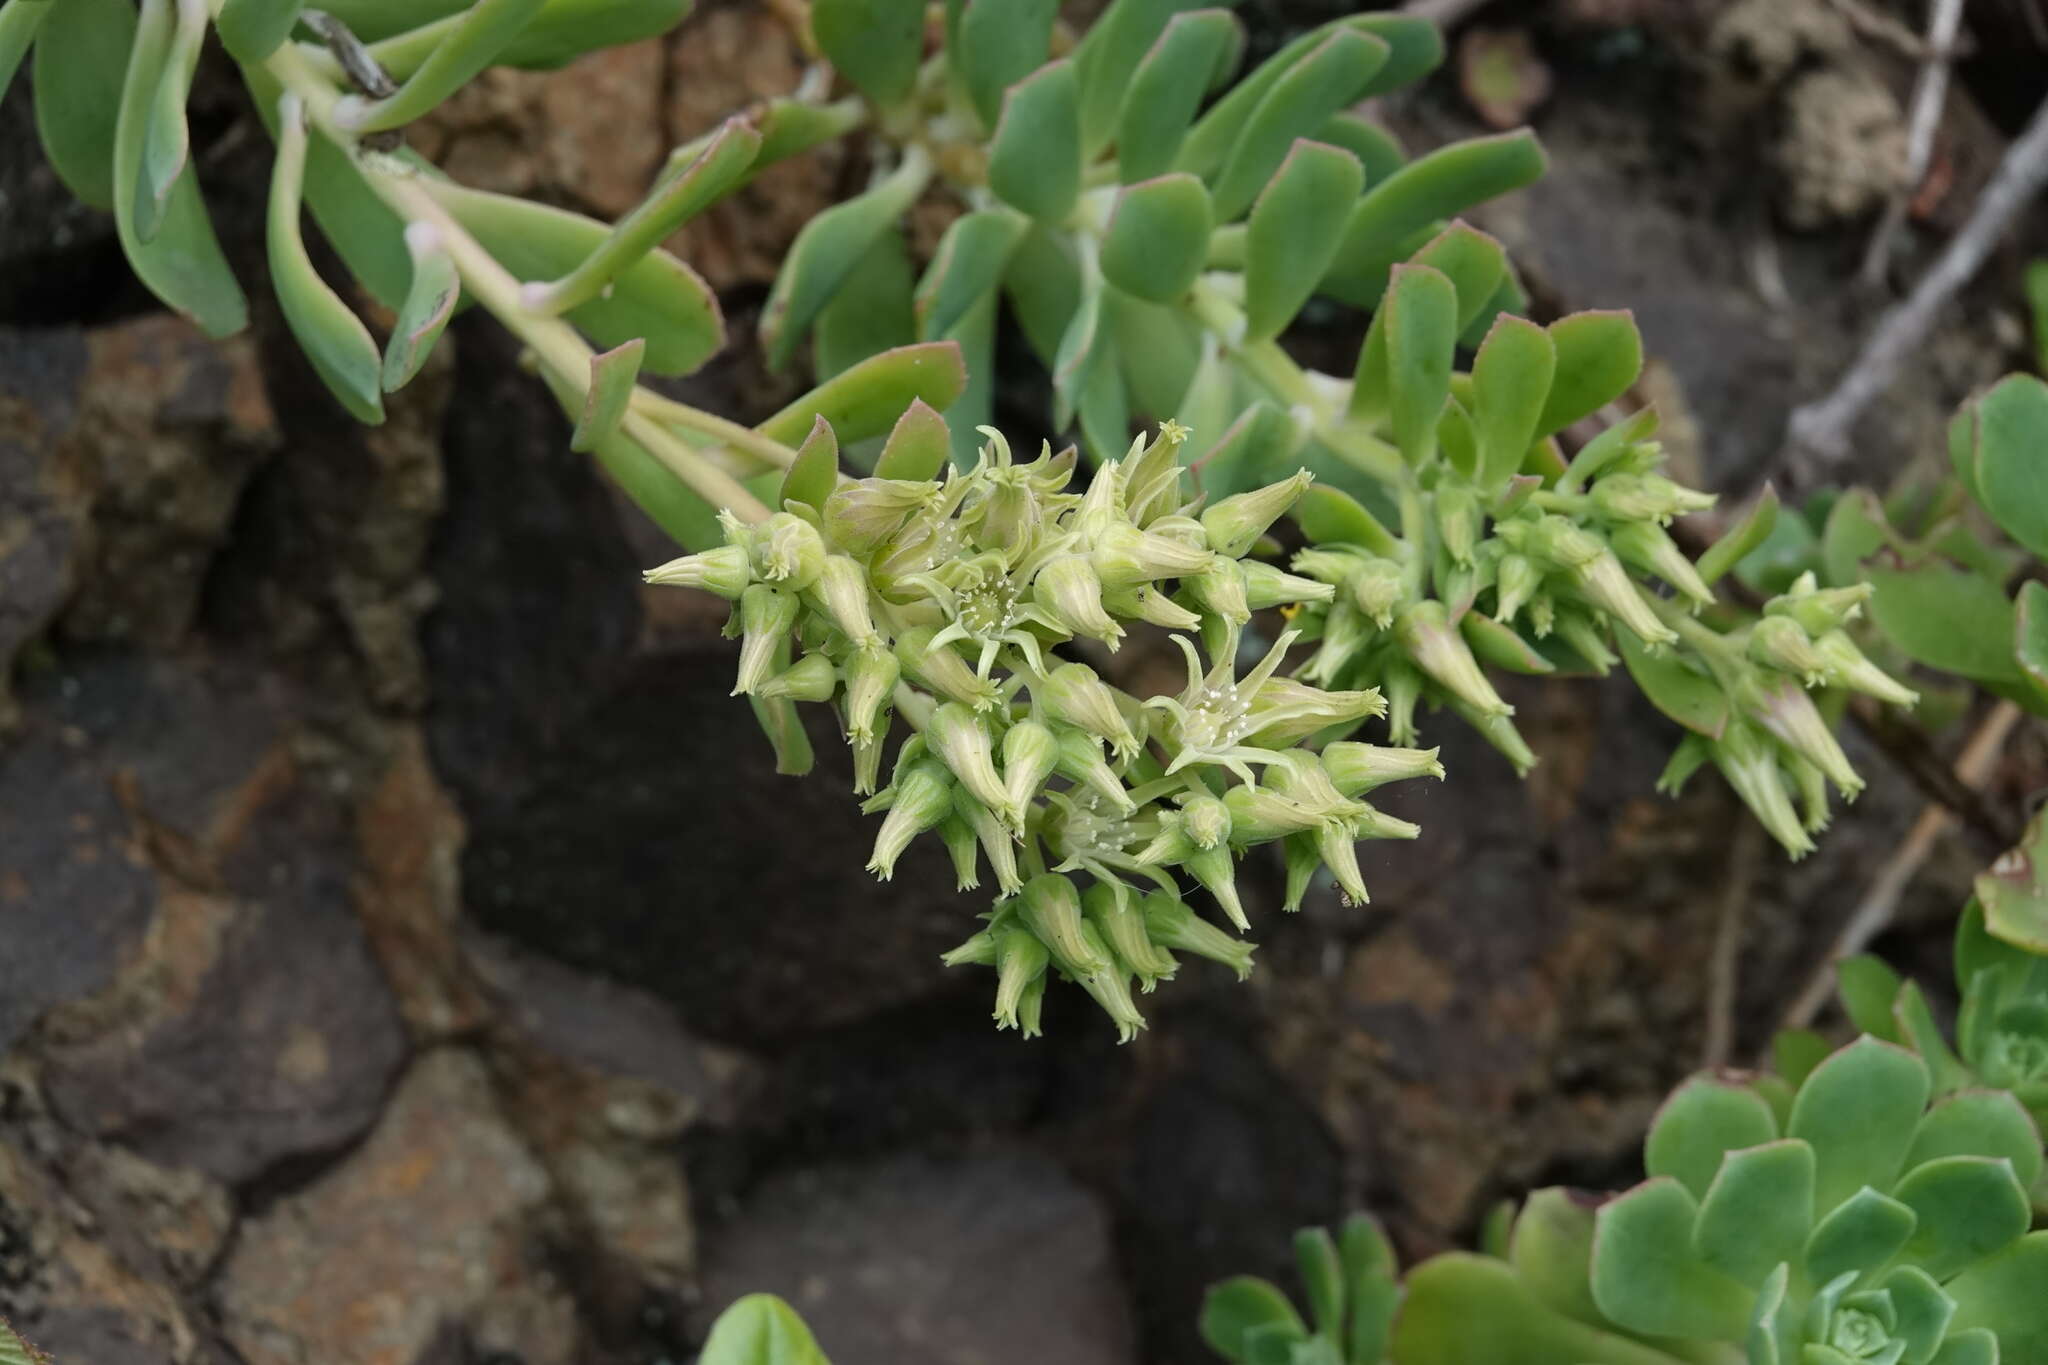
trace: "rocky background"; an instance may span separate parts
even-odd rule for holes
[[[104,218],[72,205],[41,164],[22,87],[0,105],[0,666],[0,1258],[0,1310],[66,1365],[680,1365],[719,1305],[759,1287],[794,1299],[841,1365],[1194,1365],[1200,1290],[1226,1272],[1284,1273],[1290,1229],[1370,1206],[1414,1255],[1469,1237],[1494,1200],[1538,1183],[1619,1184],[1655,1098],[1703,1058],[1712,944],[1735,935],[1734,1058],[1751,1057],[1922,800],[1877,751],[1855,753],[1873,788],[1804,865],[1761,849],[1729,795],[1705,779],[1675,803],[1650,791],[1674,733],[1623,684],[1527,685],[1514,696],[1544,763],[1526,784],[1456,724],[1436,726],[1454,782],[1404,798],[1421,842],[1367,845],[1373,906],[1276,915],[1273,870],[1257,871],[1263,968],[1249,986],[1197,965],[1151,1003],[1152,1029],[1123,1049],[1077,992],[1048,1002],[1049,1037],[1027,1044],[989,1028],[985,980],[937,964],[972,923],[938,854],[914,853],[887,886],[860,872],[869,839],[836,741],[811,779],[783,780],[728,690],[732,656],[705,601],[639,587],[636,571],[670,552],[567,444],[567,427],[488,320],[469,318],[379,431],[353,426],[314,381],[259,287],[252,333],[216,346],[160,312],[129,278]],[[1913,59],[1871,22],[1877,0],[1561,0],[1483,8],[1433,85],[1383,111],[1419,147],[1527,116],[1552,149],[1551,178],[1482,217],[1515,251],[1545,311],[1632,304],[1656,358],[1643,385],[1696,478],[1739,498],[1772,470],[1788,408],[1831,384],[1879,304],[1848,283],[1898,159]],[[707,3],[679,33],[543,75],[493,75],[413,138],[463,179],[616,215],[672,146],[802,70],[779,4]],[[687,388],[694,401],[755,420],[803,382],[764,374],[746,336],[780,252],[806,217],[865,173],[858,147],[782,168],[688,231],[680,249],[723,291],[737,345]],[[1961,218],[2048,70],[2039,3],[1972,6],[1975,43],[1899,261],[1909,279]],[[2025,359],[2016,268],[2048,239],[2037,215],[1865,427],[1868,478],[1934,458],[1953,401]],[[259,280],[264,139],[225,69],[203,73],[195,152],[244,279]],[[1988,844],[1954,834],[1916,881],[1883,948],[1940,981],[1947,921]],[[2045,766],[2038,737],[2021,737],[1991,787],[1993,810],[2015,820]],[[1262,47],[1348,6],[1328,0],[1246,0]],[[1021,362],[1004,373],[1005,422],[1029,432],[1045,401]]]

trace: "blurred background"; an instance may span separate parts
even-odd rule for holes
[[[72,204],[41,162],[22,81],[0,107],[0,667],[0,1063],[0,1310],[65,1365],[682,1365],[718,1306],[755,1288],[790,1297],[839,1365],[1195,1365],[1194,1312],[1205,1284],[1236,1271],[1285,1275],[1292,1228],[1370,1207],[1412,1256],[1468,1240],[1495,1200],[1541,1183],[1618,1187],[1657,1097],[1700,1064],[1750,1062],[1924,804],[1893,751],[1847,736],[1871,787],[1803,864],[1787,863],[1711,776],[1674,802],[1651,791],[1677,733],[1625,681],[1527,683],[1510,696],[1543,761],[1526,783],[1460,724],[1425,726],[1453,780],[1389,804],[1425,826],[1419,843],[1363,845],[1373,904],[1346,910],[1327,892],[1282,920],[1277,865],[1246,870],[1261,969],[1248,985],[1202,962],[1146,1004],[1152,1027],[1127,1047],[1074,989],[1055,989],[1039,1041],[993,1031],[987,977],[937,962],[975,923],[934,842],[880,884],[861,871],[876,820],[856,813],[843,746],[821,734],[820,772],[782,779],[731,686],[722,604],[637,579],[674,551],[567,444],[567,425],[488,319],[466,318],[380,430],[355,426],[314,379],[261,288],[252,333],[214,345],[159,309],[127,273],[106,217]],[[2048,16],[2039,0],[1972,0],[1965,56],[1883,287],[1855,284],[1865,245],[1899,175],[1923,6],[1887,0],[1502,0],[1456,13],[1450,61],[1423,89],[1377,110],[1413,149],[1529,121],[1550,149],[1550,177],[1474,218],[1508,244],[1543,318],[1584,307],[1633,307],[1653,358],[1635,397],[1659,405],[1680,471],[1737,506],[1779,468],[1788,412],[1832,387],[1878,314],[1942,247],[2048,86]],[[676,33],[543,74],[494,72],[410,134],[457,178],[613,217],[634,203],[670,147],[803,74],[790,3],[704,3]],[[1943,461],[1945,418],[1967,392],[2029,362],[2022,265],[2048,251],[2048,212],[2033,209],[1861,426],[1852,477],[1880,484]],[[807,383],[766,373],[748,337],[780,255],[804,220],[868,174],[857,142],[775,169],[674,244],[720,290],[736,345],[678,390],[709,409],[759,421]],[[2020,730],[1992,770],[1979,826],[1952,829],[1915,873],[1879,951],[1942,985],[1951,913],[2048,774],[2041,736]],[[226,65],[208,59],[195,105],[195,158],[242,278],[259,281],[267,142]],[[1020,450],[1036,445],[1049,403],[1019,338],[1005,337],[998,412]],[[1257,54],[1352,6],[1325,0],[1244,0]],[[1331,306],[1300,328],[1302,354],[1347,367],[1361,321]],[[934,201],[916,223],[927,251],[951,212]],[[1929,738],[1949,757],[1971,728],[1967,715]]]

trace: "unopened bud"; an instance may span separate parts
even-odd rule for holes
[[[1437,748],[1423,749],[1380,746],[1356,741],[1340,741],[1327,745],[1321,752],[1322,765],[1337,790],[1346,797],[1356,797],[1387,783],[1421,777],[1443,778],[1445,774]]]
[[[973,830],[963,821],[956,817],[949,817],[940,823],[938,829],[954,869],[957,891],[963,892],[976,889],[979,885],[977,852],[978,846]]]
[[[1101,741],[1086,731],[1074,728],[1062,728],[1056,731],[1059,741],[1057,772],[1106,801],[1114,808],[1127,813],[1135,809],[1121,780],[1105,760],[1101,750]]]
[[[1034,597],[1041,608],[1063,628],[1073,634],[1104,641],[1113,652],[1120,644],[1124,631],[1105,608],[1102,583],[1086,555],[1068,554],[1054,559],[1039,570],[1033,584]]]
[[[1387,659],[1382,673],[1381,690],[1386,698],[1388,735],[1395,745],[1410,744],[1417,734],[1414,718],[1423,683],[1423,674],[1397,656]]]
[[[1605,545],[1598,537],[1560,516],[1547,514],[1533,519],[1521,519],[1498,523],[1495,534],[1513,550],[1557,570],[1577,572],[1607,553]]]
[[[765,681],[755,689],[754,695],[763,700],[785,700],[816,703],[829,700],[836,690],[838,679],[837,671],[829,658],[821,653],[809,653],[789,668]]]
[[[1009,812],[1009,798],[995,768],[991,738],[979,715],[971,708],[959,702],[947,702],[935,708],[924,730],[927,744],[966,789],[979,801],[1000,813]]]
[[[855,776],[854,789],[855,795],[866,795],[875,792],[884,745],[884,734],[871,733],[866,736],[850,736]]]
[[[1478,540],[1483,519],[1477,497],[1468,485],[1461,483],[1448,483],[1439,486],[1435,492],[1434,509],[1438,530],[1445,550],[1456,564],[1470,564]]]
[[[952,811],[952,780],[942,764],[927,759],[915,762],[892,783],[894,794],[866,869],[884,880],[891,880],[896,863],[913,838],[939,824]]]
[[[1282,911],[1298,912],[1315,875],[1324,866],[1314,833],[1303,832],[1289,835],[1282,844],[1285,881]]]
[[[1825,685],[1828,677],[1827,664],[1804,629],[1790,616],[1765,616],[1751,627],[1746,652],[1751,660],[1768,668],[1791,674],[1810,687]]]
[[[1728,724],[1719,740],[1709,743],[1713,762],[1765,829],[1797,860],[1816,847],[1793,807],[1781,776],[1774,747],[1754,728],[1738,719]]]
[[[1451,709],[1510,761],[1518,776],[1525,776],[1537,764],[1537,757],[1510,719],[1504,715],[1480,712],[1455,696],[1448,699]]]
[[[997,945],[995,935],[985,929],[974,934],[960,945],[941,956],[942,964],[949,967],[972,965],[981,966],[995,966],[997,962]]]
[[[1781,743],[1819,768],[1846,798],[1853,801],[1865,785],[1848,760],[1811,698],[1791,679],[1748,687],[1741,699],[1745,712]]]
[[[1516,615],[1541,587],[1544,572],[1532,559],[1517,553],[1508,553],[1501,558],[1496,570],[1497,605],[1494,615],[1503,625],[1512,625]]]
[[[1802,820],[1803,828],[1810,834],[1818,834],[1826,829],[1831,817],[1825,776],[1815,766],[1796,755],[1785,755],[1789,762],[1784,765],[1789,771],[1792,786],[1804,811]]]
[[[1206,550],[1210,548],[1207,535],[1200,521],[1190,515],[1170,514],[1157,518],[1147,529],[1151,534],[1175,541],[1193,550]]]
[[[978,676],[961,655],[948,644],[933,645],[940,628],[932,626],[919,626],[903,631],[896,639],[894,649],[903,671],[939,695],[982,709],[993,706],[997,698],[996,683]]]
[[[1449,626],[1447,611],[1441,602],[1423,601],[1405,610],[1394,628],[1395,639],[1407,657],[1446,690],[1484,715],[1511,715],[1514,709],[1500,697],[1484,674],[1461,633]]]
[[[1369,900],[1356,853],[1356,843],[1351,829],[1342,822],[1328,821],[1319,826],[1315,833],[1317,851],[1323,863],[1331,870],[1346,905],[1365,905]]]
[[[1186,594],[1224,622],[1242,624],[1250,620],[1251,610],[1248,600],[1246,577],[1242,566],[1234,560],[1218,558],[1207,571],[1184,578],[1181,583]]]
[[[831,555],[826,558],[817,581],[811,587],[810,594],[852,644],[858,647],[870,645],[879,639],[870,615],[867,574],[856,561],[846,555]]]
[[[1209,850],[1223,846],[1231,836],[1231,817],[1229,809],[1222,800],[1213,796],[1194,796],[1182,804],[1183,824],[1191,841],[1198,849]]]
[[[1385,714],[1386,702],[1378,689],[1325,690],[1294,679],[1274,676],[1260,686],[1246,719],[1251,731],[1248,741],[1255,748],[1282,749],[1327,728]]]
[[[652,585],[677,586],[704,589],[729,600],[738,600],[752,580],[752,562],[747,550],[742,546],[728,545],[711,550],[678,558],[643,573],[644,581]]]
[[[1811,573],[1802,575],[1789,592],[1768,601],[1764,608],[1765,616],[1787,616],[1796,621],[1812,636],[1818,638],[1837,630],[1858,617],[1875,588],[1865,581],[1849,587],[1816,590]]]
[[[1239,785],[1231,788],[1223,799],[1230,812],[1232,836],[1241,844],[1248,845],[1267,842],[1291,834],[1314,829],[1321,823],[1321,815],[1298,802],[1266,786]]]
[[[1109,742],[1119,757],[1137,752],[1140,743],[1118,705],[1113,691],[1084,663],[1068,663],[1054,669],[1032,688],[1033,697],[1052,718]]]
[[[1258,489],[1224,498],[1203,512],[1200,519],[1210,548],[1229,559],[1241,559],[1270,526],[1292,506],[1312,480],[1312,475],[1304,469],[1290,478]]]
[[[1122,884],[1096,882],[1082,896],[1084,914],[1119,961],[1140,978],[1144,990],[1149,992],[1158,980],[1173,977],[1177,967],[1175,960],[1151,942],[1138,897]]]
[[[755,567],[761,578],[793,591],[805,590],[816,581],[827,557],[827,550],[818,529],[800,516],[789,512],[779,512],[770,517],[759,529],[753,547]]]
[[[1578,654],[1597,676],[1604,677],[1621,661],[1609,646],[1609,633],[1606,622],[1574,608],[1556,609],[1553,614],[1553,627],[1557,635]]]
[[[1017,923],[996,931],[996,963],[999,975],[994,1017],[999,1028],[1019,1028],[1027,1038],[1036,1034],[1035,1004],[1036,992],[1042,992],[1044,976],[1050,959],[1049,949],[1027,928]]]
[[[1108,954],[1086,941],[1079,897],[1070,879],[1051,873],[1038,875],[1026,882],[1016,901],[1020,920],[1045,944],[1061,967],[1078,978],[1108,968]]]
[[[1022,881],[1016,859],[1016,841],[1011,829],[992,811],[963,788],[956,786],[953,791],[954,816],[972,830],[990,864],[1000,890],[1007,896],[1021,889]]]
[[[1050,728],[1034,720],[1026,719],[1014,723],[1004,734],[1002,744],[1002,767],[1003,783],[1009,809],[1014,817],[1020,819],[1058,765],[1060,754],[1059,740]]]
[[[1341,678],[1351,663],[1370,642],[1372,628],[1361,611],[1350,601],[1340,598],[1333,603],[1324,618],[1323,633],[1315,654],[1300,671],[1300,677],[1322,685],[1333,685]]]
[[[892,538],[915,511],[932,504],[938,494],[938,485],[926,481],[867,478],[841,484],[827,499],[822,514],[823,527],[834,546],[857,555],[867,555]]]
[[[1663,624],[1612,551],[1603,550],[1599,556],[1575,571],[1575,580],[1587,598],[1605,609],[1648,645],[1669,645],[1677,640],[1676,632]]]
[[[1717,499],[1712,495],[1689,490],[1660,475],[1617,473],[1599,479],[1590,490],[1591,502],[1602,517],[1613,522],[1647,522],[1661,525],[1669,523],[1675,516],[1711,508]]]
[[[1090,551],[1091,563],[1106,585],[1122,585],[1157,579],[1186,576],[1207,569],[1215,557],[1211,552],[1192,547],[1170,537],[1140,530],[1126,522],[1112,522],[1094,541]]]
[[[1252,611],[1299,603],[1332,601],[1335,594],[1334,586],[1310,578],[1288,573],[1273,565],[1257,560],[1244,560],[1239,565],[1244,577],[1247,605]]]
[[[1216,900],[1230,922],[1241,931],[1248,930],[1249,922],[1235,883],[1235,862],[1227,847],[1220,846],[1197,852],[1182,865]]]
[[[1141,904],[1146,926],[1151,941],[1166,948],[1184,951],[1222,963],[1236,972],[1240,980],[1250,977],[1255,945],[1227,934],[1198,915],[1179,898],[1160,890],[1147,895]]]
[[[1919,700],[1917,692],[1904,686],[1869,660],[1843,631],[1833,629],[1815,641],[1815,648],[1826,668],[1829,678],[1838,685],[1869,695],[1889,704],[1903,708],[1913,708]]]
[[[1081,926],[1081,936],[1088,949],[1099,956],[1103,965],[1094,972],[1076,973],[1076,980],[1108,1015],[1117,1028],[1120,1043],[1128,1043],[1146,1024],[1136,1006],[1129,989],[1128,970],[1114,958],[1102,936],[1094,926],[1084,922]]]
[[[1141,620],[1171,630],[1196,630],[1201,624],[1201,616],[1174,602],[1154,585],[1143,583],[1105,590],[1103,596],[1104,606],[1116,617]]]
[[[1624,561],[1642,571],[1654,574],[1696,605],[1710,605],[1715,597],[1691,561],[1661,527],[1651,522],[1631,522],[1609,529],[1609,540],[1615,551]]]
[[[849,735],[858,743],[877,735],[878,728],[886,726],[886,709],[899,679],[901,667],[895,654],[879,641],[856,648],[846,661],[846,721]]]
[[[1360,612],[1379,629],[1388,629],[1407,590],[1399,565],[1385,558],[1369,557],[1363,560],[1348,581],[1351,597]]]
[[[736,684],[731,695],[751,694],[770,677],[774,669],[778,650],[796,623],[801,604],[795,593],[757,582],[741,595],[739,617],[742,628],[742,644]]]

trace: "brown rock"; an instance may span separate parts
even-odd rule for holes
[[[219,1297],[226,1334],[250,1365],[411,1365],[451,1323],[473,1338],[479,1325],[515,1322],[525,1337],[514,1348],[535,1362],[568,1360],[573,1353],[573,1307],[538,1263],[533,1228],[550,1195],[547,1174],[500,1115],[484,1066],[466,1052],[444,1048],[425,1055],[409,1071],[376,1129],[350,1159],[246,1225],[220,1278]]]
[[[88,484],[76,466],[72,436],[77,420],[78,395],[88,360],[82,337],[72,330],[22,331],[0,328],[0,731],[12,727],[17,712],[8,690],[17,653],[44,630],[70,596],[90,501]]]

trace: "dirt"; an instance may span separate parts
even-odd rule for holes
[[[699,600],[638,586],[662,539],[567,446],[568,427],[490,323],[469,317],[378,432],[359,429],[328,401],[259,288],[249,337],[207,344],[125,284],[102,218],[72,205],[37,160],[21,88],[0,113],[0,662],[0,926],[0,1309],[65,1365],[643,1365],[687,1359],[723,1300],[758,1287],[790,1295],[844,1362],[1200,1361],[1192,1317],[1204,1285],[1228,1273],[1287,1274],[1291,1229],[1371,1206],[1412,1255],[1466,1240],[1494,1201],[1542,1183],[1622,1183],[1651,1106],[1702,1057],[1709,958],[1741,856],[1738,807],[1706,779],[1672,802],[1650,789],[1676,736],[1624,683],[1526,683],[1511,696],[1544,763],[1526,784],[1459,726],[1432,726],[1453,780],[1390,803],[1426,828],[1417,844],[1366,847],[1372,906],[1277,913],[1278,869],[1254,864],[1243,878],[1264,943],[1253,982],[1193,967],[1151,1002],[1149,1030],[1121,1049],[1077,992],[1054,992],[1041,1041],[992,1030],[984,981],[936,962],[974,923],[936,850],[914,851],[887,885],[861,873],[873,825],[854,811],[844,747],[820,730],[817,774],[783,779],[729,691],[733,650]],[[1705,483],[1739,498],[1773,467],[1786,413],[1833,381],[1880,303],[1849,288],[1887,171],[1911,63],[1838,25],[1823,1],[1695,8],[1672,0],[1568,0],[1482,16],[1550,77],[1534,119],[1553,159],[1546,182],[1477,216],[1512,248],[1543,316],[1587,306],[1634,306],[1675,451]],[[684,32],[548,75],[493,76],[419,132],[424,146],[478,183],[604,215],[619,212],[670,146],[799,75],[804,59],[767,5],[707,4]],[[1762,852],[1741,911],[1734,1056],[1751,1057],[1919,800],[1878,753],[1853,750],[1873,787],[1802,865]],[[802,380],[765,374],[745,331],[795,229],[863,171],[858,148],[777,170],[679,244],[722,293],[736,346],[684,387],[694,402],[758,420]],[[2038,220],[1997,259],[1860,433],[1869,478],[1925,460],[1959,396],[2021,361],[2015,267],[2048,239]],[[1967,67],[1939,146],[1950,179],[1901,237],[1895,275],[1911,278],[1966,209],[2039,68]],[[206,65],[198,153],[236,268],[260,281],[262,141],[222,69]],[[1938,974],[1949,915],[1983,851],[1958,835],[1914,883],[1886,952]],[[1382,110],[1417,149],[1480,130],[1452,74]],[[1258,51],[1348,5],[1245,3]],[[2016,813],[2048,757],[2028,739],[1992,791]],[[1358,321],[1328,312],[1296,340],[1346,366]],[[1018,365],[998,378],[1003,409],[1030,420],[1041,382]]]

